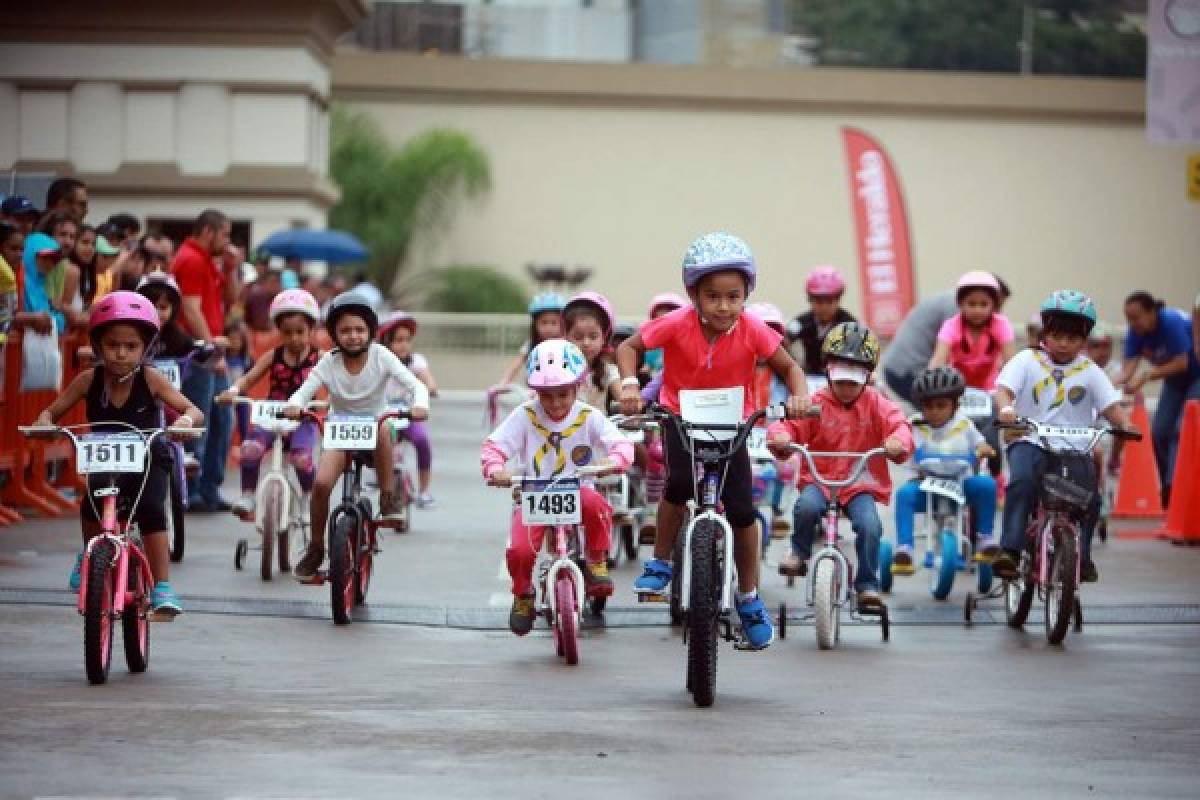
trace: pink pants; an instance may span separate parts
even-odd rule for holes
[[[540,526],[529,527],[522,524],[519,509],[514,509],[506,555],[507,564],[513,583],[513,595],[532,594],[532,574],[538,552],[542,546],[547,528]],[[611,543],[611,531],[612,515],[611,507],[605,498],[593,488],[581,487],[581,493],[583,525],[586,539],[585,558],[587,562],[598,562],[606,559]]]

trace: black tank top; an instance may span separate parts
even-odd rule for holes
[[[160,409],[148,386],[144,370],[138,369],[131,380],[132,385],[129,396],[123,406],[115,406],[109,401],[105,387],[104,370],[103,366],[96,366],[93,372],[93,378],[86,395],[86,409],[88,421],[93,424],[93,430],[97,432],[120,432],[124,429],[120,426],[106,426],[96,423],[113,422],[122,422],[140,429],[153,429],[160,426]]]

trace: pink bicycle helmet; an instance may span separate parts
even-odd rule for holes
[[[688,305],[688,301],[680,295],[670,292],[656,294],[651,300],[648,310],[648,317],[653,318],[656,312],[662,308],[667,307],[674,310]]]
[[[318,323],[320,318],[320,308],[315,298],[308,291],[296,288],[282,291],[273,300],[269,309],[269,315],[272,322],[277,324],[280,316],[293,313],[298,313],[308,318],[314,325]]]
[[[378,334],[378,338],[384,342],[388,341],[391,333],[395,329],[399,327],[405,327],[409,329],[411,335],[415,336],[417,328],[417,323],[413,316],[407,312],[403,311],[395,311],[390,314],[381,322]]]
[[[770,303],[763,302],[750,305],[747,310],[756,316],[769,326],[775,329],[781,334],[785,333],[786,322],[782,312],[778,307]]]
[[[984,290],[991,294],[996,305],[999,306],[1001,298],[1001,292],[999,283],[993,274],[980,270],[966,272],[959,280],[956,289],[956,302],[961,302],[964,295],[971,290],[980,289]]]
[[[602,327],[606,338],[611,336],[615,321],[611,304],[606,297],[595,291],[586,291],[572,297],[563,308],[564,322],[573,309],[582,306],[590,306],[601,312],[602,320]]]
[[[845,291],[845,282],[839,271],[835,267],[828,265],[822,265],[814,268],[807,277],[805,286],[807,295],[821,297],[839,296]]]
[[[95,346],[102,331],[106,326],[117,323],[123,323],[132,325],[141,332],[148,345],[159,332],[159,320],[158,313],[151,301],[140,293],[129,291],[114,291],[105,296],[93,306],[89,319],[89,337]]]
[[[582,352],[576,345],[564,339],[550,339],[540,343],[530,351],[527,360],[527,382],[530,389],[540,390],[557,388],[575,385],[583,379],[587,373],[587,364]]]

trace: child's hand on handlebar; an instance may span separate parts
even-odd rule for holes
[[[620,403],[620,410],[622,414],[629,415],[636,415],[641,409],[641,398],[639,388],[632,384],[621,386]]]
[[[44,411],[36,418],[33,424],[33,427],[54,427],[54,422],[49,413]]]
[[[1016,423],[1018,419],[1015,410],[1012,406],[1006,406],[997,413],[997,418],[998,422],[1008,425]]]
[[[299,421],[302,416],[302,409],[293,405],[288,405],[281,411],[281,416],[287,419]]]
[[[981,442],[976,449],[976,458],[991,458],[997,455],[996,451],[986,442]]]
[[[791,439],[786,434],[776,433],[769,438],[767,442],[767,446],[769,450],[776,458],[785,459],[789,457],[791,453],[790,451]]]
[[[218,394],[214,399],[218,404],[231,404],[239,393],[235,388],[231,387],[230,388]]]
[[[883,446],[889,459],[897,463],[900,463],[907,459],[907,454],[904,445],[898,438],[891,436],[886,439]]]
[[[512,473],[502,469],[491,474],[487,480],[488,485],[499,487],[509,487],[512,483]]]
[[[811,399],[807,396],[794,395],[789,395],[785,402],[786,417],[789,419],[799,419],[810,414]]]

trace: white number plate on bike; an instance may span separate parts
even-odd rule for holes
[[[548,481],[527,481],[522,485],[521,500],[522,521],[527,525],[558,525],[577,524],[581,522],[581,507],[580,484],[578,479],[564,479],[556,482]]]
[[[949,498],[960,504],[966,500],[961,485],[956,481],[943,478],[927,477],[922,480],[920,487],[923,491],[932,492]]]
[[[279,414],[289,405],[283,401],[254,401],[251,405],[251,423],[263,427],[277,425],[279,421]]]
[[[154,368],[160,372],[176,390],[180,390],[182,385],[180,365],[176,361],[170,360],[157,360],[153,362]]]
[[[77,471],[81,474],[110,473],[141,473],[145,471],[146,442],[141,436],[134,434],[95,434],[82,434],[77,441],[76,451]]]
[[[961,398],[960,405],[966,415],[974,417],[990,416],[992,412],[992,398],[987,392],[981,390],[968,388]]]
[[[377,425],[375,416],[365,415],[334,414],[326,418],[324,429],[323,448],[334,450],[372,450],[376,447]]]
[[[761,461],[768,460],[773,460],[773,456],[767,448],[766,443],[766,438],[767,432],[765,428],[757,427],[752,430],[747,438],[747,449],[749,457],[753,460]]]

